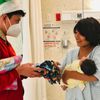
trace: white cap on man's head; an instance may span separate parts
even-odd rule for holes
[[[7,1],[9,2],[2,3],[0,6],[0,15],[1,15],[12,12],[19,10],[23,10],[17,5],[16,4],[16,3],[12,1]]]

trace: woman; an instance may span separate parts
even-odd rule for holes
[[[76,48],[70,51],[66,56],[62,63],[62,67],[64,68],[66,64],[70,64],[71,63],[75,60],[77,59],[81,59],[83,57],[87,57],[95,61],[97,68],[97,72],[93,75],[90,76],[83,74],[80,73],[75,71],[69,71],[65,70],[62,76],[62,79],[65,84],[66,82],[69,78],[85,81],[87,81],[85,89],[82,92],[79,87],[76,87],[71,89],[67,89],[66,92],[66,100],[99,100],[100,98],[100,44],[99,46],[100,42],[100,23],[95,19],[91,17],[90,18],[86,18],[79,20],[77,24],[75,25],[74,29],[74,33],[76,41],[78,48]]]

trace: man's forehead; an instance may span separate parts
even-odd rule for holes
[[[12,18],[16,19],[20,19],[19,20],[23,17],[22,16],[18,15],[13,15]]]

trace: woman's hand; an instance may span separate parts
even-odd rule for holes
[[[63,74],[62,75],[62,79],[63,83],[67,85],[67,80],[70,78],[72,78],[73,74],[75,71],[71,71],[65,70]]]
[[[66,91],[65,90],[67,89],[67,85],[63,84],[64,85],[61,85],[62,90]]]
[[[67,83],[67,81],[69,78],[78,80],[91,82],[99,80],[96,78],[96,77],[91,75],[89,76],[85,74],[80,73],[76,71],[71,71],[65,70],[62,76],[62,80],[66,85]]]
[[[19,75],[21,75],[29,77],[40,77],[41,76],[40,73],[39,73],[35,71],[40,71],[41,69],[42,68],[38,68],[34,67],[32,63],[25,63],[27,64],[23,64],[17,67],[16,70],[17,71]]]
[[[58,68],[60,72],[62,72],[59,66],[61,64],[58,62],[54,61],[53,60],[54,66]]]
[[[54,66],[59,67],[57,66],[61,64],[60,63],[55,61],[53,61],[54,65]]]
[[[68,76],[67,75],[67,71],[66,69],[62,75],[62,80],[64,84],[67,84]]]

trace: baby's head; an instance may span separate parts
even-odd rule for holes
[[[84,73],[84,74],[88,75],[92,75],[96,73],[97,68],[95,62],[93,60],[86,58],[82,58],[81,62],[80,60],[80,65],[81,69]]]

